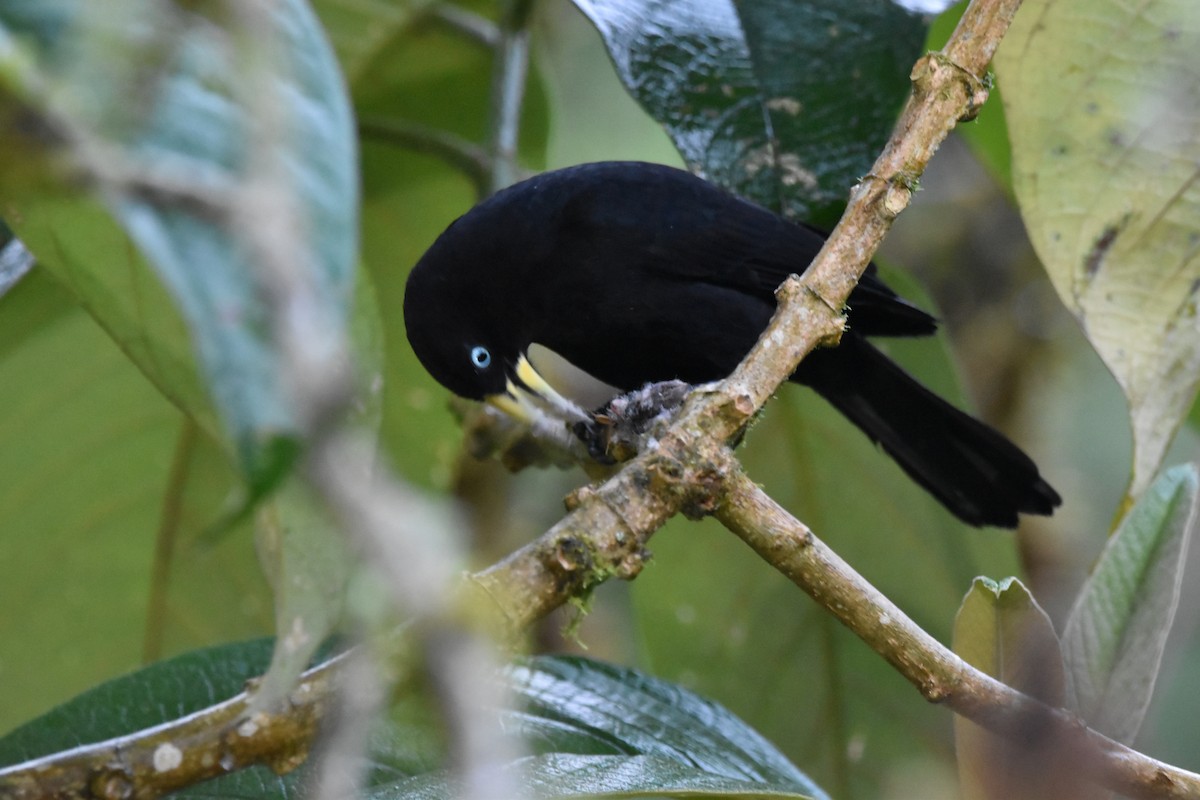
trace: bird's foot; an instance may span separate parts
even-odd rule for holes
[[[673,380],[649,384],[631,392],[617,396],[593,414],[590,421],[573,423],[572,432],[584,443],[591,458],[602,464],[612,464],[629,460],[651,443],[661,430],[669,424],[693,387],[681,381]]]

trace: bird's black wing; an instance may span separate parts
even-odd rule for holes
[[[598,176],[587,190],[578,192],[563,206],[560,231],[584,233],[585,240],[602,232],[642,268],[677,279],[709,283],[773,302],[774,291],[790,274],[803,272],[822,246],[826,236],[812,228],[788,222],[769,211],[730,194],[683,171],[648,164],[616,165]],[[872,263],[849,300],[851,327],[864,335],[897,336],[929,335],[936,329],[936,318],[901,298],[880,279]]]

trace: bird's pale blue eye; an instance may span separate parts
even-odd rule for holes
[[[470,355],[471,361],[476,368],[484,369],[491,365],[492,356],[487,348],[480,346],[476,346],[472,348]]]

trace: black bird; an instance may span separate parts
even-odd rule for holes
[[[617,393],[673,378],[694,384],[722,379],[731,372],[756,341],[775,309],[774,289],[790,274],[802,272],[823,245],[824,235],[728,193],[684,171],[644,162],[601,162],[546,173],[500,191],[452,223],[414,267],[407,282],[404,310],[408,338],[419,360],[440,383],[460,396],[485,401],[526,420],[545,412],[577,423]],[[897,296],[870,267],[849,299],[848,327],[839,347],[812,352],[790,379],[813,388],[898,462],[903,470],[965,523],[1016,527],[1019,512],[1048,515],[1062,501],[1028,456],[995,430],[955,408],[914,380],[867,341],[868,336],[920,336],[935,333],[936,319]],[[569,373],[588,376],[593,392],[582,396],[551,387]]]

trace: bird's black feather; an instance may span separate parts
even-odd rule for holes
[[[497,193],[452,224],[415,266],[406,289],[404,314],[410,341],[419,359],[440,382],[461,395],[480,399],[503,392],[513,369],[533,343],[541,344],[606,384],[628,391],[649,383],[676,379],[694,384],[719,379],[730,373],[756,340],[775,310],[774,290],[789,274],[802,272],[823,245],[824,237],[675,168],[632,162],[608,162],[578,166],[541,175]],[[841,347],[812,353],[791,379],[814,388],[892,456],[910,476],[963,520],[976,525],[1014,526],[1019,512],[1049,514],[1060,500],[1029,458],[1002,435],[930,393],[867,342],[865,336],[921,336],[935,332],[935,318],[902,299],[883,283],[872,265],[849,298],[849,330]],[[486,369],[467,358],[482,346],[494,358]]]

